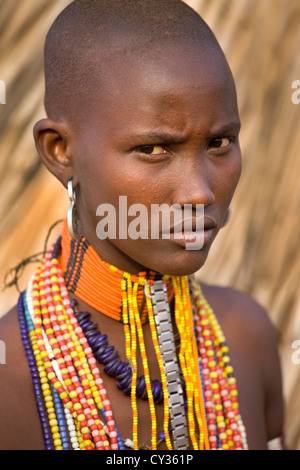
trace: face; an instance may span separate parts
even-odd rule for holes
[[[169,45],[160,53],[148,54],[147,58],[139,56],[113,61],[100,90],[94,89],[83,119],[73,132],[70,141],[70,149],[73,161],[73,172],[78,182],[77,195],[82,231],[103,260],[131,273],[142,271],[146,268],[170,275],[186,275],[197,271],[205,261],[212,243],[222,225],[239,178],[241,169],[241,159],[238,138],[240,126],[233,81],[222,57],[209,49],[200,51],[196,46],[180,47]],[[156,239],[132,239],[129,235],[124,239],[118,239],[118,220],[122,213],[119,196],[126,196],[127,207],[140,204],[147,208],[150,228],[152,204],[179,205],[182,209],[186,203],[193,208],[193,218],[198,203],[204,206],[204,221],[205,235],[203,248],[196,250],[188,250],[186,245],[188,234]],[[116,209],[117,239],[100,240],[96,232],[97,225],[101,219],[97,214],[97,207],[102,204],[110,204]],[[128,225],[134,218],[127,217]]]

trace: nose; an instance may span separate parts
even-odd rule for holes
[[[209,173],[208,169],[203,161],[199,161],[195,164],[185,163],[184,168],[179,171],[176,177],[175,185],[175,189],[173,193],[172,202],[174,204],[180,204],[182,207],[186,204],[192,205],[194,209],[198,203],[206,207],[214,203],[215,199],[215,196],[212,190]]]

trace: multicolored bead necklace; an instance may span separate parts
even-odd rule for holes
[[[124,441],[119,434],[109,399],[97,363],[104,364],[104,372],[117,380],[118,386],[125,394],[130,395],[133,419],[132,447],[139,450],[138,433],[138,413],[137,398],[148,399],[151,421],[151,449],[156,450],[158,439],[156,406],[163,406],[164,418],[163,428],[165,444],[169,450],[176,449],[175,433],[170,420],[170,386],[164,363],[165,357],[159,343],[159,330],[156,324],[151,288],[158,279],[164,283],[166,302],[174,300],[174,317],[180,340],[180,348],[178,354],[184,398],[188,437],[194,450],[225,449],[247,449],[245,430],[239,412],[236,384],[224,336],[213,312],[203,296],[200,287],[194,280],[183,277],[160,276],[156,273],[141,273],[135,277],[102,261],[83,236],[74,242],[70,236],[65,222],[61,237],[48,253],[34,274],[25,292],[21,294],[18,305],[21,333],[30,368],[40,416],[46,449],[125,450]],[[125,347],[127,360],[122,360],[115,348],[109,345],[108,338],[100,332],[97,325],[91,321],[88,312],[77,312],[76,302],[70,299],[69,290],[88,305],[124,324]],[[153,344],[159,367],[161,380],[151,380],[143,331],[144,322],[149,322]],[[139,350],[143,366],[143,375],[138,376],[137,356]]]

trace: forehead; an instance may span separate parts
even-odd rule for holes
[[[110,57],[109,65],[104,68],[95,62],[94,81],[89,90],[89,105],[84,108],[94,123],[105,120],[105,126],[126,125],[138,120],[140,124],[144,122],[158,125],[176,118],[177,124],[181,118],[184,126],[185,118],[192,115],[199,118],[205,115],[206,119],[210,116],[211,124],[218,118],[223,119],[229,114],[237,114],[237,106],[235,88],[231,73],[224,57],[220,51],[212,47],[201,47],[197,44],[170,43],[166,42],[148,50],[134,51],[130,53]]]

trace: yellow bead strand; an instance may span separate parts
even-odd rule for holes
[[[137,344],[137,336],[135,322],[133,305],[132,292],[132,283],[130,279],[127,279],[128,297],[128,306],[130,327],[131,341],[131,350],[130,354],[131,356],[129,359],[131,362],[133,370],[132,373],[131,396],[131,402],[133,417],[133,440],[134,450],[138,450],[138,413],[136,395],[137,368],[137,360],[136,356]]]
[[[205,448],[209,449],[209,441],[205,415],[205,409],[198,363],[198,354],[196,345],[196,341],[194,333],[192,308],[190,301],[188,278],[186,277],[182,278],[178,277],[173,279],[173,283],[175,294],[175,319],[180,338],[180,345],[179,358],[183,375],[186,383],[186,388],[188,411],[187,410],[190,437],[193,447],[196,450]],[[195,417],[198,425],[199,437],[199,443],[196,437],[196,430]]]
[[[172,444],[169,432],[169,414],[168,393],[166,377],[163,361],[162,359],[158,341],[155,323],[153,311],[152,303],[150,299],[150,289],[148,284],[147,287],[147,294],[146,298],[148,313],[149,322],[151,331],[152,339],[158,362],[161,378],[163,394],[164,412],[164,422],[163,426],[165,437],[165,439],[168,450],[172,450]]]
[[[127,284],[126,279],[122,279],[121,283],[122,293],[122,303],[123,311],[122,309],[123,317],[124,328],[125,340],[125,346],[126,356],[129,361],[131,358],[131,337],[129,324],[128,313],[128,309],[127,288]]]
[[[182,279],[182,286],[184,302],[186,306],[187,317],[186,322],[189,326],[189,329],[191,337],[189,343],[191,350],[191,359],[193,363],[193,367],[195,380],[195,409],[197,418],[200,425],[199,434],[199,446],[200,450],[204,450],[204,444],[206,450],[209,450],[209,440],[205,409],[205,401],[203,396],[202,387],[199,369],[199,362],[198,351],[193,320],[193,312],[191,303],[191,299],[189,289],[189,282],[187,276]]]
[[[145,380],[150,412],[151,420],[151,442],[152,450],[157,450],[157,421],[156,417],[155,406],[152,392],[150,375],[147,357],[142,326],[138,308],[137,293],[139,285],[138,283],[134,283],[133,292],[133,305],[136,327],[138,335],[139,342],[139,346],[141,354],[143,367]]]

